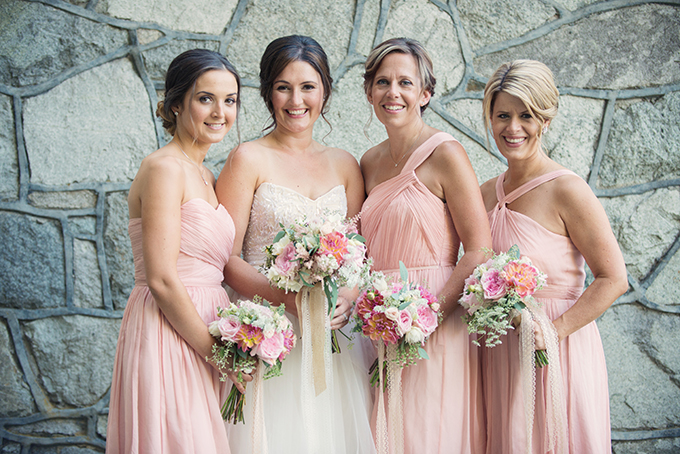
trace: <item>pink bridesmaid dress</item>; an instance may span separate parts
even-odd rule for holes
[[[479,349],[471,344],[466,328],[461,319],[464,310],[459,306],[432,335],[424,347],[430,357],[402,370],[405,453],[448,453],[455,454],[484,452],[484,418],[480,372]],[[403,261],[409,271],[409,280],[426,285],[433,293],[438,294],[452,273],[457,260],[460,241],[445,203],[432,193],[418,178],[415,171],[441,143],[456,140],[451,136],[440,131],[428,139],[413,152],[399,175],[378,185],[373,189],[364,203],[361,217],[362,235],[366,237],[369,254],[374,260],[374,269],[398,277],[399,261]]]
[[[117,346],[111,390],[107,436],[107,453],[186,454],[230,453],[225,426],[220,414],[221,404],[226,400],[227,385],[219,380],[219,373],[181,338],[161,312],[147,285],[142,250],[142,230],[140,217],[128,221],[135,266],[135,286],[130,296],[124,313]],[[224,307],[230,303],[222,286],[223,270],[230,256],[234,237],[234,224],[226,209],[220,204],[216,210],[204,199],[192,199],[181,206],[181,234],[180,251],[177,263],[178,274],[203,321],[207,324],[215,320],[218,306]]]
[[[514,243],[519,246],[521,255],[527,255],[537,267],[547,275],[547,285],[534,295],[550,320],[554,320],[571,307],[583,292],[585,275],[583,257],[569,238],[549,231],[528,216],[510,209],[506,206],[538,186],[561,176],[575,174],[567,169],[548,173],[526,183],[509,194],[504,193],[503,183],[505,174],[501,174],[496,181],[497,204],[489,213],[494,252],[507,251]],[[561,341],[559,351],[563,382],[563,394],[566,399],[567,425],[565,435],[570,453],[610,454],[611,450],[608,385],[604,351],[596,323],[592,322]],[[519,363],[519,338],[516,332],[510,332],[502,341],[501,345],[491,348],[482,348],[484,390],[487,420],[487,454],[526,453],[526,429]],[[547,387],[547,367],[537,370],[536,400],[534,424],[532,434],[532,449],[534,454],[550,452],[546,432],[546,397],[544,391]]]

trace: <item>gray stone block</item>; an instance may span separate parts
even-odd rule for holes
[[[31,192],[28,196],[29,201],[32,205],[40,208],[57,209],[75,209],[94,208],[97,201],[97,194],[93,191],[82,190],[78,191]]]
[[[75,307],[96,308],[101,308],[103,305],[101,279],[101,275],[98,260],[96,246],[94,242],[75,239],[73,244],[74,254],[74,298],[73,303]]]
[[[127,31],[92,21],[40,3],[31,2],[5,1],[0,4],[0,83],[15,86],[35,85],[46,81],[70,68],[85,64],[96,58],[109,53],[127,44]],[[61,108],[68,106],[72,107],[76,97],[57,105]]]
[[[680,177],[680,160],[677,155],[680,148],[680,93],[674,92],[657,99],[623,101],[618,103],[607,145],[600,170],[598,186],[605,188],[619,187],[650,182],[656,180],[665,180]]]
[[[198,48],[206,49],[215,51],[219,51],[219,43],[215,41],[182,40],[180,41],[171,41],[164,45],[150,49],[142,54],[145,67],[150,78],[164,83],[167,70],[170,64],[175,57],[187,50]]]
[[[65,303],[64,253],[62,232],[58,221],[10,212],[0,212],[0,230],[3,240],[3,246],[0,250],[0,306],[27,309],[61,306]]]
[[[556,18],[556,10],[552,7],[539,0],[513,0],[501,2],[494,0],[459,0],[457,4],[469,43],[474,50],[490,44],[504,41],[521,36],[530,31],[543,25],[547,22]]]
[[[65,185],[78,182],[115,182],[130,181],[136,173],[142,158],[157,148],[149,98],[142,83],[128,59],[120,59],[97,67],[73,77],[42,95],[27,99],[24,105],[24,131],[27,151],[31,165],[31,182],[49,185]],[[72,104],[73,98],[79,100],[77,107]]]
[[[149,3],[130,0],[108,0],[105,2],[101,2],[100,11],[111,16],[134,21],[155,23],[171,29],[199,33],[213,34],[217,35],[223,33],[231,18],[233,11],[237,4],[237,0],[221,0],[211,3],[207,3],[194,0],[170,0],[154,3],[154,7],[149,7]]]
[[[113,368],[113,363],[120,324],[120,319],[105,319],[77,315],[71,316],[48,318],[31,321],[24,324],[24,331],[39,372],[41,383],[53,404],[58,407],[86,406],[94,404],[104,395],[110,386]]]
[[[134,262],[128,232],[129,219],[127,201],[127,192],[114,192],[107,195],[104,223],[104,240],[111,291],[114,308],[119,309],[124,308],[134,285]]]
[[[21,426],[7,427],[8,432],[18,434],[29,435],[46,438],[72,436],[82,436],[87,434],[87,421],[80,419],[72,419],[57,418],[53,419],[49,419]]]
[[[608,363],[612,429],[627,429],[647,430],[660,427],[672,427],[680,424],[680,391],[669,375],[679,372],[675,369],[680,362],[678,350],[672,346],[677,345],[680,335],[678,316],[647,311],[637,305],[623,305],[610,308],[598,321]],[[673,331],[663,331],[662,325],[672,325]]]
[[[515,59],[526,58],[542,61],[552,69],[560,86],[602,89],[619,89],[649,87],[680,82],[680,67],[677,63],[680,53],[680,15],[678,6],[650,4],[620,9],[588,16],[571,24],[565,25],[542,37],[517,46],[475,59],[475,70],[482,75],[488,78],[501,63]]]
[[[0,200],[9,200],[16,199],[18,195],[18,178],[19,174],[14,123],[14,117],[12,105],[12,99],[4,95],[0,95]]]
[[[250,0],[247,5],[245,14],[241,19],[227,50],[227,57],[235,65],[242,77],[259,81],[259,65],[261,57],[267,45],[276,38],[293,34],[311,36],[323,47],[328,56],[331,70],[335,69],[345,57],[353,24],[352,20],[354,11],[353,3],[330,0],[319,0],[312,2],[305,0],[291,0],[284,2],[276,0]],[[319,18],[323,18],[323,26],[319,26]]]
[[[646,292],[646,297],[651,301],[657,304],[664,305],[680,305],[680,299],[675,296],[680,288],[680,253],[676,252],[670,259],[668,263],[651,285]]]
[[[35,411],[35,407],[30,389],[28,385],[24,380],[23,373],[14,355],[15,351],[7,326],[3,319],[0,323],[0,417],[4,418],[13,417],[23,417],[28,416]]]

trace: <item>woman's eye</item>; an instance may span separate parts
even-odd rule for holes
[[[237,99],[229,97],[231,98],[227,98],[225,102],[229,105],[232,105],[236,103],[236,100]]]
[[[312,90],[316,88],[314,85],[313,85],[307,84],[309,85],[304,85],[303,88],[305,90]]]
[[[211,101],[211,98],[208,96],[201,96],[199,99],[200,102],[203,103],[207,103]]]
[[[278,91],[285,91],[289,88],[288,87],[284,85],[280,85],[275,88]]]
[[[404,80],[400,83],[403,85],[409,86],[413,85],[411,81],[409,80]]]
[[[383,79],[376,81],[376,85],[386,85],[387,83],[387,81]]]

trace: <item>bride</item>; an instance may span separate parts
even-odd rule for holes
[[[259,139],[242,144],[231,152],[217,182],[216,191],[219,200],[228,210],[234,220],[236,232],[232,255],[224,275],[235,291],[247,299],[258,295],[275,304],[283,304],[300,337],[294,293],[286,293],[270,286],[266,278],[256,270],[264,261],[264,247],[272,242],[282,223],[288,225],[298,218],[335,213],[350,217],[359,213],[364,197],[363,181],[357,161],[346,151],[325,146],[312,139],[313,128],[318,116],[323,116],[330,97],[332,80],[325,52],[315,40],[302,36],[290,36],[273,40],[266,49],[260,64],[260,92],[272,116],[271,132]],[[326,390],[317,396],[305,383],[301,341],[284,362],[281,375],[264,382],[264,412],[269,453],[374,453],[369,421],[372,405],[367,373],[372,357],[370,344],[357,340],[351,348],[340,334],[341,354],[332,354],[332,373]],[[250,453],[252,449],[250,417],[246,406],[246,423],[228,427],[230,447],[233,452]],[[331,329],[341,329],[348,323],[356,293],[349,289],[340,289],[334,317],[330,322]],[[246,405],[253,400],[247,394]]]

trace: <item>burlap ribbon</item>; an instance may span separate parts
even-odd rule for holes
[[[327,389],[325,357],[327,304],[326,303],[326,298],[321,282],[311,287],[303,287],[298,293],[296,297],[296,307],[301,321],[300,326],[302,333],[302,342],[307,345],[311,345],[312,353],[312,368],[315,392],[317,396]],[[309,311],[310,330],[303,329],[302,317],[303,311]]]
[[[521,313],[521,322],[519,328],[519,334],[520,364],[526,424],[526,452],[531,453],[536,400],[535,337],[533,320],[541,327],[546,345],[546,352],[549,364],[545,367],[548,378],[548,382],[544,389],[546,413],[545,436],[547,443],[546,450],[551,450],[556,454],[568,453],[568,449],[566,437],[566,403],[563,396],[561,365],[559,355],[558,337],[554,326],[545,313],[538,307],[527,306]]]

